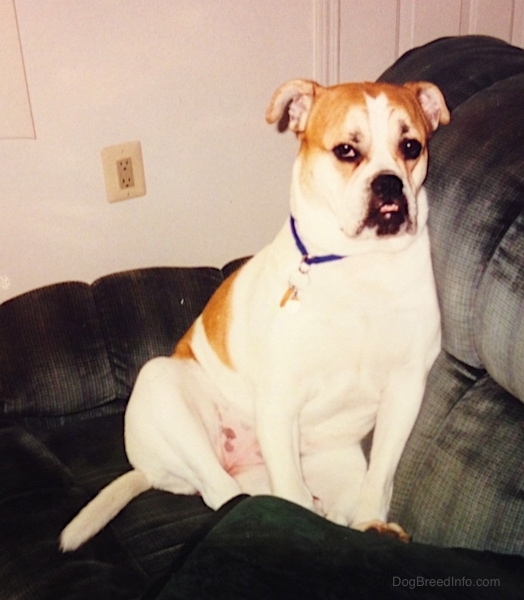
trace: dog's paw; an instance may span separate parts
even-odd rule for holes
[[[346,527],[350,527],[351,520],[345,512],[334,510],[330,510],[325,514],[325,518],[330,521],[338,525]]]
[[[387,523],[379,520],[375,520],[358,524],[353,528],[364,532],[368,532],[395,539],[406,543],[410,541],[410,537],[401,526],[396,523],[392,522]]]

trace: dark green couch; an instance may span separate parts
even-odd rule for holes
[[[424,405],[397,472],[391,515],[412,534],[415,542],[408,545],[338,527],[296,506],[274,498],[238,498],[216,514],[206,508],[199,497],[181,497],[151,490],[134,501],[100,534],[76,552],[62,555],[56,543],[62,526],[104,485],[128,467],[122,445],[122,414],[138,369],[150,356],[169,353],[213,291],[238,262],[224,268],[151,268],[110,275],[90,284],[69,281],[30,292],[0,305],[0,600],[180,598],[519,598],[524,590],[524,51],[488,37],[443,38],[404,56],[381,77],[389,81],[427,79],[440,85],[453,112],[452,124],[438,131],[432,142],[428,185],[435,270],[443,315],[443,350],[430,376]]]

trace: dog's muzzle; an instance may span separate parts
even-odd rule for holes
[[[380,174],[374,178],[371,184],[371,198],[368,207],[368,211],[361,228],[367,228],[376,229],[377,236],[388,236],[397,234],[405,224],[409,229],[410,223],[408,202],[404,194],[402,181],[398,176],[391,174]]]

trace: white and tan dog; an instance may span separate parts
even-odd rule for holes
[[[151,359],[140,372],[125,415],[125,447],[132,469],[110,484],[74,518],[61,534],[61,549],[72,551],[105,526],[133,497],[151,488],[184,494],[200,493],[205,503],[214,510],[239,493],[276,495],[312,510],[337,523],[361,529],[372,527],[405,535],[400,527],[386,522],[395,470],[419,410],[428,372],[440,348],[440,324],[426,223],[428,210],[423,183],[426,174],[428,138],[439,125],[449,122],[449,112],[439,88],[427,82],[409,83],[402,87],[379,83],[349,84],[326,88],[307,80],[292,80],[276,91],[267,110],[268,123],[283,122],[299,136],[300,148],[291,179],[291,218],[273,241],[224,282],[177,347],[173,356]],[[374,428],[373,442],[368,465],[360,442]]]

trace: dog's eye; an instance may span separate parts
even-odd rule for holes
[[[356,162],[360,160],[361,156],[360,152],[353,147],[352,145],[348,144],[341,144],[336,146],[333,150],[333,152],[338,160],[348,162]]]
[[[406,160],[412,160],[416,159],[420,156],[422,149],[422,144],[418,140],[412,139],[404,139],[400,144],[400,150],[402,154]]]

